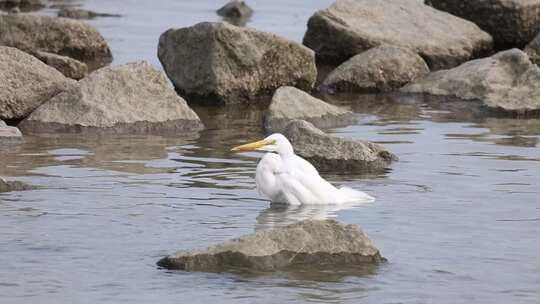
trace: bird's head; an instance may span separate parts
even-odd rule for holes
[[[292,146],[286,137],[281,134],[277,133],[269,136],[262,140],[242,145],[233,148],[230,150],[236,152],[255,151],[255,150],[260,151],[273,152],[282,153],[290,151],[292,154]]]

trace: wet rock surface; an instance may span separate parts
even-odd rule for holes
[[[115,14],[101,13],[83,9],[71,8],[63,8],[58,11],[58,17],[61,17],[75,19],[92,19],[98,17],[121,17],[121,15],[117,14]]]
[[[23,132],[40,133],[71,132],[104,132],[125,133],[188,132],[200,130],[203,126],[197,114],[189,108],[186,102],[176,94],[163,73],[145,62],[136,62],[114,67],[106,67],[92,73],[74,85],[67,91],[58,95],[37,109],[19,125]]]
[[[253,13],[253,11],[251,7],[250,7],[243,1],[233,0],[235,1],[231,1],[219,9],[217,10],[217,14],[224,17],[233,18],[249,18]]]
[[[525,49],[526,54],[528,55],[531,61],[537,65],[540,65],[540,32],[533,41],[529,43]]]
[[[314,97],[305,92],[293,87],[280,87],[274,94],[268,110],[265,114],[264,121],[264,127],[269,132],[281,132],[291,120],[298,119],[302,119],[310,122],[320,128],[325,128],[342,127],[356,122],[355,114],[345,109],[332,105]]]
[[[12,142],[19,142],[23,140],[22,135],[18,128],[10,126],[7,126],[4,121],[0,120],[0,144]]]
[[[60,72],[37,59],[37,58],[15,48],[0,46],[0,119],[12,119],[16,120],[21,119],[27,116],[36,108],[68,87],[72,81],[63,76]]]
[[[289,140],[292,143],[295,153],[309,161],[320,171],[327,171],[350,172],[354,171],[363,172],[372,172],[382,170],[387,167],[392,162],[398,160],[397,156],[388,151],[381,145],[365,141],[345,138],[329,135],[318,129],[309,122],[301,120],[292,120],[286,127],[283,133]]]
[[[429,69],[424,60],[416,53],[408,49],[390,45],[382,45],[359,54],[346,61],[329,74],[323,82],[321,88],[327,90],[341,92],[388,92],[399,88],[418,78],[423,76],[429,73]]]
[[[467,100],[479,100],[486,106],[493,109],[517,112],[536,110],[540,109],[540,69],[537,65],[533,64],[525,53],[517,49],[513,49],[495,54],[491,57],[470,61],[452,69],[434,72],[419,80],[401,89],[402,92],[413,93],[423,93],[433,95],[449,96]]]
[[[60,55],[70,57],[87,64],[89,71],[108,65],[112,60],[111,52],[104,38],[100,35],[98,31],[89,25],[80,21],[63,18],[58,18],[47,16],[42,16],[23,14],[11,14],[7,15],[0,15],[0,45],[10,46],[15,47],[32,54],[41,51]]]
[[[451,0],[426,0],[426,4],[430,5],[438,9],[471,21],[475,23],[481,28],[493,36],[496,48],[501,50],[516,47],[522,48],[533,39],[540,30],[540,0],[505,0],[473,1]]]
[[[88,66],[84,63],[72,58],[51,53],[38,51],[33,54],[33,55],[48,65],[56,69],[62,73],[66,77],[78,80],[84,78],[88,73]]]
[[[6,192],[17,191],[22,191],[35,189],[36,188],[32,186],[19,181],[8,181],[1,177],[0,178],[0,193]]]
[[[317,74],[313,52],[304,46],[276,35],[247,28],[243,28],[223,23],[212,23],[204,22],[188,28],[171,29],[162,34],[159,41],[158,56],[166,72],[178,91],[191,102],[219,104],[254,102],[261,98],[268,98],[280,86],[294,86],[304,90],[312,90]]]
[[[268,271],[331,266],[349,266],[378,263],[385,260],[365,233],[356,225],[346,225],[333,220],[305,220],[300,222],[283,227],[260,231],[210,247],[204,250],[182,251],[162,259],[158,262],[159,266],[169,269],[212,272],[242,270]]]
[[[308,29],[304,37],[303,43],[316,52],[318,61],[339,64],[355,55],[374,47],[384,44],[390,44],[408,48],[421,55],[432,69],[449,68],[460,64],[477,56],[490,51],[492,47],[492,37],[471,22],[434,9],[417,1],[403,0],[338,0],[328,8],[317,12],[308,20]]]

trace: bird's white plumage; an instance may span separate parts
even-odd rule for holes
[[[272,202],[281,203],[285,203],[293,205],[308,204],[336,204],[370,202],[374,200],[374,198],[363,192],[346,187],[338,189],[321,177],[316,169],[309,162],[294,154],[292,146],[288,140],[281,134],[274,134],[264,139],[264,142],[273,143],[256,148],[260,150],[271,152],[264,155],[258,165],[256,171],[256,182],[258,190],[260,194],[270,198]]]

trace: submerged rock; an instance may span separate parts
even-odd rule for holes
[[[69,57],[85,63],[90,71],[108,65],[112,60],[111,52],[106,42],[96,29],[87,24],[80,21],[64,18],[60,18],[23,14],[17,14],[13,15],[0,15],[0,45],[10,46],[15,47],[32,54],[41,51]]]
[[[349,92],[385,92],[395,90],[420,77],[424,76],[429,73],[429,69],[423,59],[416,53],[408,49],[390,45],[384,45],[370,49],[353,57],[342,64],[329,74],[323,82],[321,87],[330,91]]]
[[[37,109],[19,125],[23,132],[41,133],[98,131],[105,132],[126,133],[187,132],[200,130],[203,126],[197,114],[189,108],[186,102],[176,94],[163,73],[145,62],[137,62],[115,67],[107,67],[96,71],[81,80],[67,91],[59,94]]]
[[[393,161],[399,159],[381,145],[366,141],[345,138],[329,135],[318,129],[309,122],[301,120],[292,120],[286,127],[283,133],[289,140],[292,144],[296,153],[310,162],[318,169],[322,171],[356,171],[371,172],[380,170],[385,168]]]
[[[169,269],[176,269],[190,271],[200,271],[213,272],[239,270],[269,271],[334,266],[351,266],[381,262],[385,260],[369,238],[357,225],[345,225],[333,220],[305,220],[300,222],[283,227],[259,231],[203,250],[189,251],[181,251],[160,260],[157,265]]]
[[[19,142],[23,140],[22,135],[18,128],[9,126],[6,125],[4,121],[0,120],[0,144],[2,144],[12,142]]]
[[[188,28],[171,29],[162,34],[159,41],[158,56],[167,74],[174,84],[177,90],[191,101],[214,104],[219,103],[223,104],[249,102],[268,96],[281,86],[294,86],[304,90],[311,90],[316,79],[317,72],[313,52],[304,46],[276,35],[247,28],[243,28],[223,23],[212,23],[204,22]]]
[[[327,9],[316,12],[308,21],[308,29],[304,37],[303,43],[316,52],[317,59],[323,62],[339,64],[355,55],[374,47],[384,44],[390,44],[408,48],[422,56],[427,63],[432,69],[436,69],[452,67],[491,50],[492,46],[492,37],[473,23],[429,7],[417,1],[405,0],[338,0]]]
[[[298,119],[303,119],[308,121],[320,128],[342,127],[356,122],[355,116],[352,112],[325,102],[312,96],[305,92],[293,87],[280,87],[274,94],[270,105],[264,119],[264,127],[269,132],[280,132],[291,120]]]
[[[63,76],[60,72],[37,59],[37,58],[15,48],[10,47],[0,46],[0,119],[18,120],[27,116],[36,108],[65,89],[72,81]]]
[[[532,62],[540,66],[540,32],[533,41],[529,43],[525,49],[526,54],[527,54]]]
[[[78,80],[84,78],[88,73],[88,68],[86,64],[75,59],[69,57],[41,51],[36,51],[33,55],[48,65],[56,69],[62,73],[66,77]]]
[[[35,187],[31,186],[19,181],[6,181],[4,178],[0,177],[0,193],[6,192],[17,191],[22,191],[35,189]]]
[[[453,0],[426,0],[426,4],[430,5],[438,9],[471,21],[475,23],[481,28],[492,35],[496,48],[501,50],[516,47],[522,48],[533,39],[536,34],[540,31],[540,0],[497,0],[481,1],[477,0],[473,1]]]
[[[98,17],[121,17],[121,15],[117,14],[100,13],[88,10],[83,9],[71,8],[63,8],[58,11],[58,17],[61,17],[75,19],[90,19]]]
[[[517,49],[513,49],[495,54],[491,57],[470,61],[452,69],[434,72],[405,87],[400,91],[410,93],[424,93],[434,95],[450,96],[468,100],[480,100],[486,107],[518,112],[536,110],[540,109],[540,69],[537,65],[533,64],[525,53]]]
[[[224,17],[233,18],[246,18],[250,17],[253,13],[253,11],[244,1],[234,0],[228,3],[224,6],[217,10],[217,14]]]

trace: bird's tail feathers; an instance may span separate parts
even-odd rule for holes
[[[361,191],[357,190],[347,187],[343,187],[338,189],[343,201],[343,203],[367,203],[374,202],[375,198]]]

